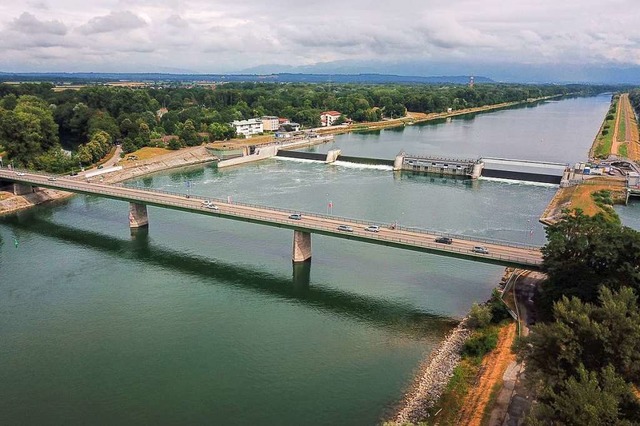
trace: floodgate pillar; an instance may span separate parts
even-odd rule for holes
[[[130,203],[129,216],[129,220],[130,228],[137,228],[144,227],[148,226],[148,221],[147,206],[144,204]]]
[[[308,232],[294,230],[293,245],[293,250],[292,259],[294,263],[299,262],[303,262],[311,260],[311,234]]]
[[[341,150],[339,149],[335,149],[333,150],[329,150],[325,161],[327,164],[335,162],[338,158],[341,153]]]
[[[396,157],[394,161],[393,171],[398,171],[402,170],[405,154],[404,152],[400,152]]]

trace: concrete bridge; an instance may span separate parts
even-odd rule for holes
[[[0,180],[13,182],[17,193],[29,192],[42,187],[114,199],[129,202],[129,223],[131,228],[147,227],[149,222],[147,211],[148,205],[235,220],[294,230],[292,257],[294,263],[311,260],[311,233],[399,248],[436,254],[501,265],[538,269],[542,261],[540,247],[443,233],[414,228],[381,226],[378,233],[365,230],[369,225],[380,225],[372,221],[360,220],[313,213],[302,213],[301,219],[297,220],[288,216],[299,211],[241,203],[228,203],[222,200],[207,198],[215,203],[216,209],[205,206],[203,197],[174,193],[99,183],[87,182],[65,177],[56,177],[22,170],[0,170]],[[451,244],[436,243],[435,239],[444,235],[453,239]],[[487,253],[472,251],[477,245],[486,248]],[[350,231],[338,230],[340,224],[349,227]]]

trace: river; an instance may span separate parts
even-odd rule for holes
[[[73,424],[99,423],[317,425],[374,425],[399,399],[419,364],[474,302],[486,299],[504,271],[501,267],[314,235],[312,266],[291,271],[291,231],[149,207],[150,225],[148,233],[129,234],[126,203],[87,196],[78,196],[0,219],[0,423]],[[403,225],[538,244],[545,242],[537,218],[554,193],[555,187],[483,180],[475,182],[394,173],[383,168],[274,159],[222,171],[210,166],[157,174],[127,184],[358,218],[382,224],[396,221]],[[501,156],[566,162],[577,152],[583,159],[608,107],[607,95],[542,104],[378,133],[338,136],[334,144],[363,156],[391,158],[401,149],[417,154],[500,155],[499,144],[511,147]],[[534,144],[550,138],[557,131],[587,135],[582,139],[558,139],[552,155]],[[530,144],[512,139],[525,121]]]

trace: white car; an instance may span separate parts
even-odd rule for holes
[[[380,227],[376,225],[371,225],[363,229],[366,231],[372,232],[376,233],[380,231]]]
[[[213,204],[209,204],[205,206],[208,208],[214,210],[219,210],[218,206],[217,206]]]
[[[487,248],[483,246],[474,246],[472,250],[473,252],[483,254],[489,254],[489,252]]]
[[[211,203],[211,201],[209,200],[203,200],[202,203],[203,206],[209,206]]]
[[[26,174],[23,172],[16,172],[16,175],[20,176],[24,176]]]

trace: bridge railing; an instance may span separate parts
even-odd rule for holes
[[[221,204],[228,204],[264,210],[283,212],[287,214],[300,213],[306,216],[345,222],[351,224],[360,224],[366,226],[383,223],[380,221],[366,220],[284,208],[266,206],[252,203],[238,202],[227,203],[224,199],[213,197],[208,197],[195,194],[185,198],[186,194],[163,190],[122,184],[101,184],[95,193],[111,196],[115,198],[120,198],[124,195],[116,189],[124,189],[137,190],[133,198],[137,202],[168,205],[193,210],[199,209],[211,211],[205,207],[194,207],[191,200],[211,200]],[[444,236],[461,240],[498,245],[528,250],[538,250],[538,246],[493,239],[463,235],[425,229],[416,227],[404,226],[394,224],[394,230],[439,236]],[[447,251],[469,253],[464,250],[460,250],[453,247],[443,247],[442,244],[419,241],[406,236],[393,238],[372,233],[367,234],[367,238],[394,242]],[[292,225],[291,219],[281,219],[276,217],[258,214],[254,212],[243,212],[241,216],[262,221]],[[87,192],[87,187],[82,181],[66,180],[52,185],[67,189]],[[523,258],[515,256],[489,255],[493,258],[508,260],[522,261]],[[160,204],[158,199],[151,196],[146,196],[145,192],[151,194],[155,193],[169,195],[176,198],[164,198]],[[337,233],[335,229],[329,226],[314,226],[309,228]],[[29,175],[52,176],[48,174],[30,171],[24,171]],[[114,187],[113,191],[107,188]]]
[[[391,221],[387,226],[393,225],[396,230],[454,238],[461,240],[500,245],[508,247],[524,249],[539,249],[540,247],[536,245],[521,243],[475,236],[470,236],[439,231],[416,227],[398,225]],[[352,218],[344,216],[329,215],[321,213],[304,211],[296,209],[283,208],[250,203],[233,201],[230,204],[241,206],[282,212],[290,214],[295,213],[302,213],[303,215],[325,219],[336,220],[365,225],[382,224],[386,222],[373,220]],[[185,197],[185,193],[179,193],[163,190],[120,184],[116,184],[118,186],[143,190],[176,196]],[[189,198],[200,200],[209,200],[224,204],[229,203],[225,199],[192,194]]]

